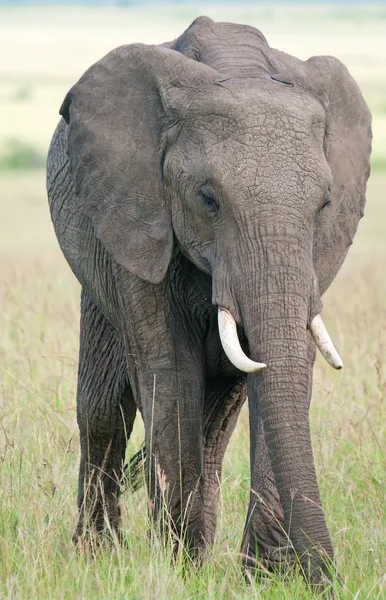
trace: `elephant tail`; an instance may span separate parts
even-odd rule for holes
[[[146,448],[145,442],[141,447],[130,459],[128,463],[124,465],[122,473],[121,484],[124,490],[129,489],[133,494],[145,484]]]

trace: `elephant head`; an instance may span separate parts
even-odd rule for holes
[[[212,303],[219,308],[220,333],[225,352],[238,369],[248,372],[249,404],[259,402],[265,439],[288,530],[300,555],[311,545],[333,555],[321,508],[312,454],[308,417],[309,401],[310,332],[325,358],[337,369],[343,365],[320,319],[321,296],[342,264],[363,212],[371,142],[370,115],[355,81],[338,59],[317,56],[304,62],[271,49],[259,31],[200,19],[180,38],[166,48],[138,44],[119,47],[89,69],[68,94],[60,111],[69,126],[68,149],[70,166],[81,209],[91,220],[97,237],[115,261],[140,278],[158,286],[167,273],[174,243],[195,266],[212,277]],[[236,323],[244,330],[248,343],[250,359],[242,352],[236,334]],[[321,561],[319,550],[309,550],[318,569]]]

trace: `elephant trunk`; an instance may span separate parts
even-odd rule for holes
[[[312,256],[312,233],[293,216],[259,228],[253,237],[258,247],[249,252],[249,269],[253,260],[252,271],[241,273],[246,285],[239,280],[237,299],[243,326],[248,340],[250,356],[253,361],[264,361],[266,369],[248,375],[248,392],[250,412],[259,413],[263,424],[265,442],[284,514],[285,529],[308,577],[318,583],[327,573],[326,565],[332,560],[333,552],[320,500],[311,444],[309,421],[310,384],[313,362],[310,358],[311,337],[307,327],[312,315],[319,314],[321,307],[320,299],[315,292]],[[341,363],[339,356],[332,351],[332,343],[318,319],[313,334],[337,368]]]
[[[260,321],[261,335],[248,343],[252,356],[264,356],[268,367],[261,372],[248,375],[248,394],[250,410],[262,419],[265,441],[284,515],[284,528],[295,551],[311,581],[318,581],[327,564],[334,557],[320,499],[311,443],[309,419],[310,387],[312,364],[309,354],[310,337],[305,328],[292,321],[283,318],[278,320],[267,315],[264,321]]]

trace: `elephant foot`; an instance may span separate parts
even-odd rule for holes
[[[268,510],[263,504],[255,505],[252,516],[248,521],[245,530],[241,549],[243,570],[254,570],[258,569],[264,571],[286,573],[292,571],[296,563],[296,555],[284,528],[282,517],[277,516],[273,512]]]
[[[182,530],[175,523],[171,523],[170,520],[166,523],[159,523],[153,528],[153,532],[157,536],[166,552],[170,553],[171,559],[174,565],[178,565],[191,566],[201,568],[208,545],[203,533],[201,530],[196,530],[185,526]]]
[[[103,499],[100,498],[101,494],[96,492],[95,486],[90,486],[79,511],[79,516],[75,531],[71,541],[78,550],[87,554],[93,555],[101,549],[107,547],[117,547],[122,545],[121,518],[119,502],[116,494],[103,490]]]
[[[72,537],[72,542],[77,552],[85,555],[91,558],[96,558],[101,551],[119,549],[125,547],[126,541],[120,529],[107,528],[99,532],[95,527],[87,528],[79,528],[78,525]]]
[[[257,504],[254,509],[253,513],[246,526],[241,549],[242,559],[242,567],[248,581],[251,575],[260,574],[265,572],[283,575],[290,575],[296,572],[301,573],[315,596],[333,600],[334,596],[333,584],[341,584],[339,576],[335,573],[330,559],[326,555],[326,562],[323,567],[311,571],[309,562],[308,567],[304,556],[300,557],[296,553],[290,540],[285,530],[282,517],[275,515],[262,504]]]

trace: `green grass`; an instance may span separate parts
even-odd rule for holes
[[[244,408],[226,455],[216,542],[201,570],[184,571],[180,563],[173,569],[168,553],[148,541],[147,501],[144,490],[123,496],[123,521],[128,547],[118,552],[103,551],[95,562],[75,553],[70,541],[76,520],[76,496],[79,443],[75,414],[75,398],[78,342],[79,286],[58,249],[48,214],[43,172],[20,170],[32,164],[19,161],[26,149],[43,157],[57,119],[59,105],[70,86],[91,63],[115,46],[133,41],[158,42],[177,36],[197,14],[204,13],[218,19],[252,23],[263,30],[271,44],[304,58],[317,53],[336,54],[346,63],[360,83],[374,116],[374,172],[370,181],[366,214],[344,267],[323,300],[325,322],[343,358],[346,369],[336,374],[318,357],[311,414],[314,450],[322,497],[344,586],[337,593],[338,600],[383,600],[386,596],[386,510],[385,506],[386,440],[386,369],[384,363],[386,344],[386,207],[384,203],[386,147],[384,11],[379,6],[337,12],[319,5],[311,9],[245,6],[145,9],[90,9],[48,8],[0,9],[0,56],[8,58],[0,63],[0,161],[10,155],[9,139],[21,141],[24,146],[13,147],[13,172],[0,171],[0,599],[149,599],[304,600],[312,598],[300,578],[288,581],[268,577],[248,583],[241,576],[239,550],[247,506],[249,479],[248,413]],[[138,419],[127,454],[139,448],[143,439],[143,427]]]

